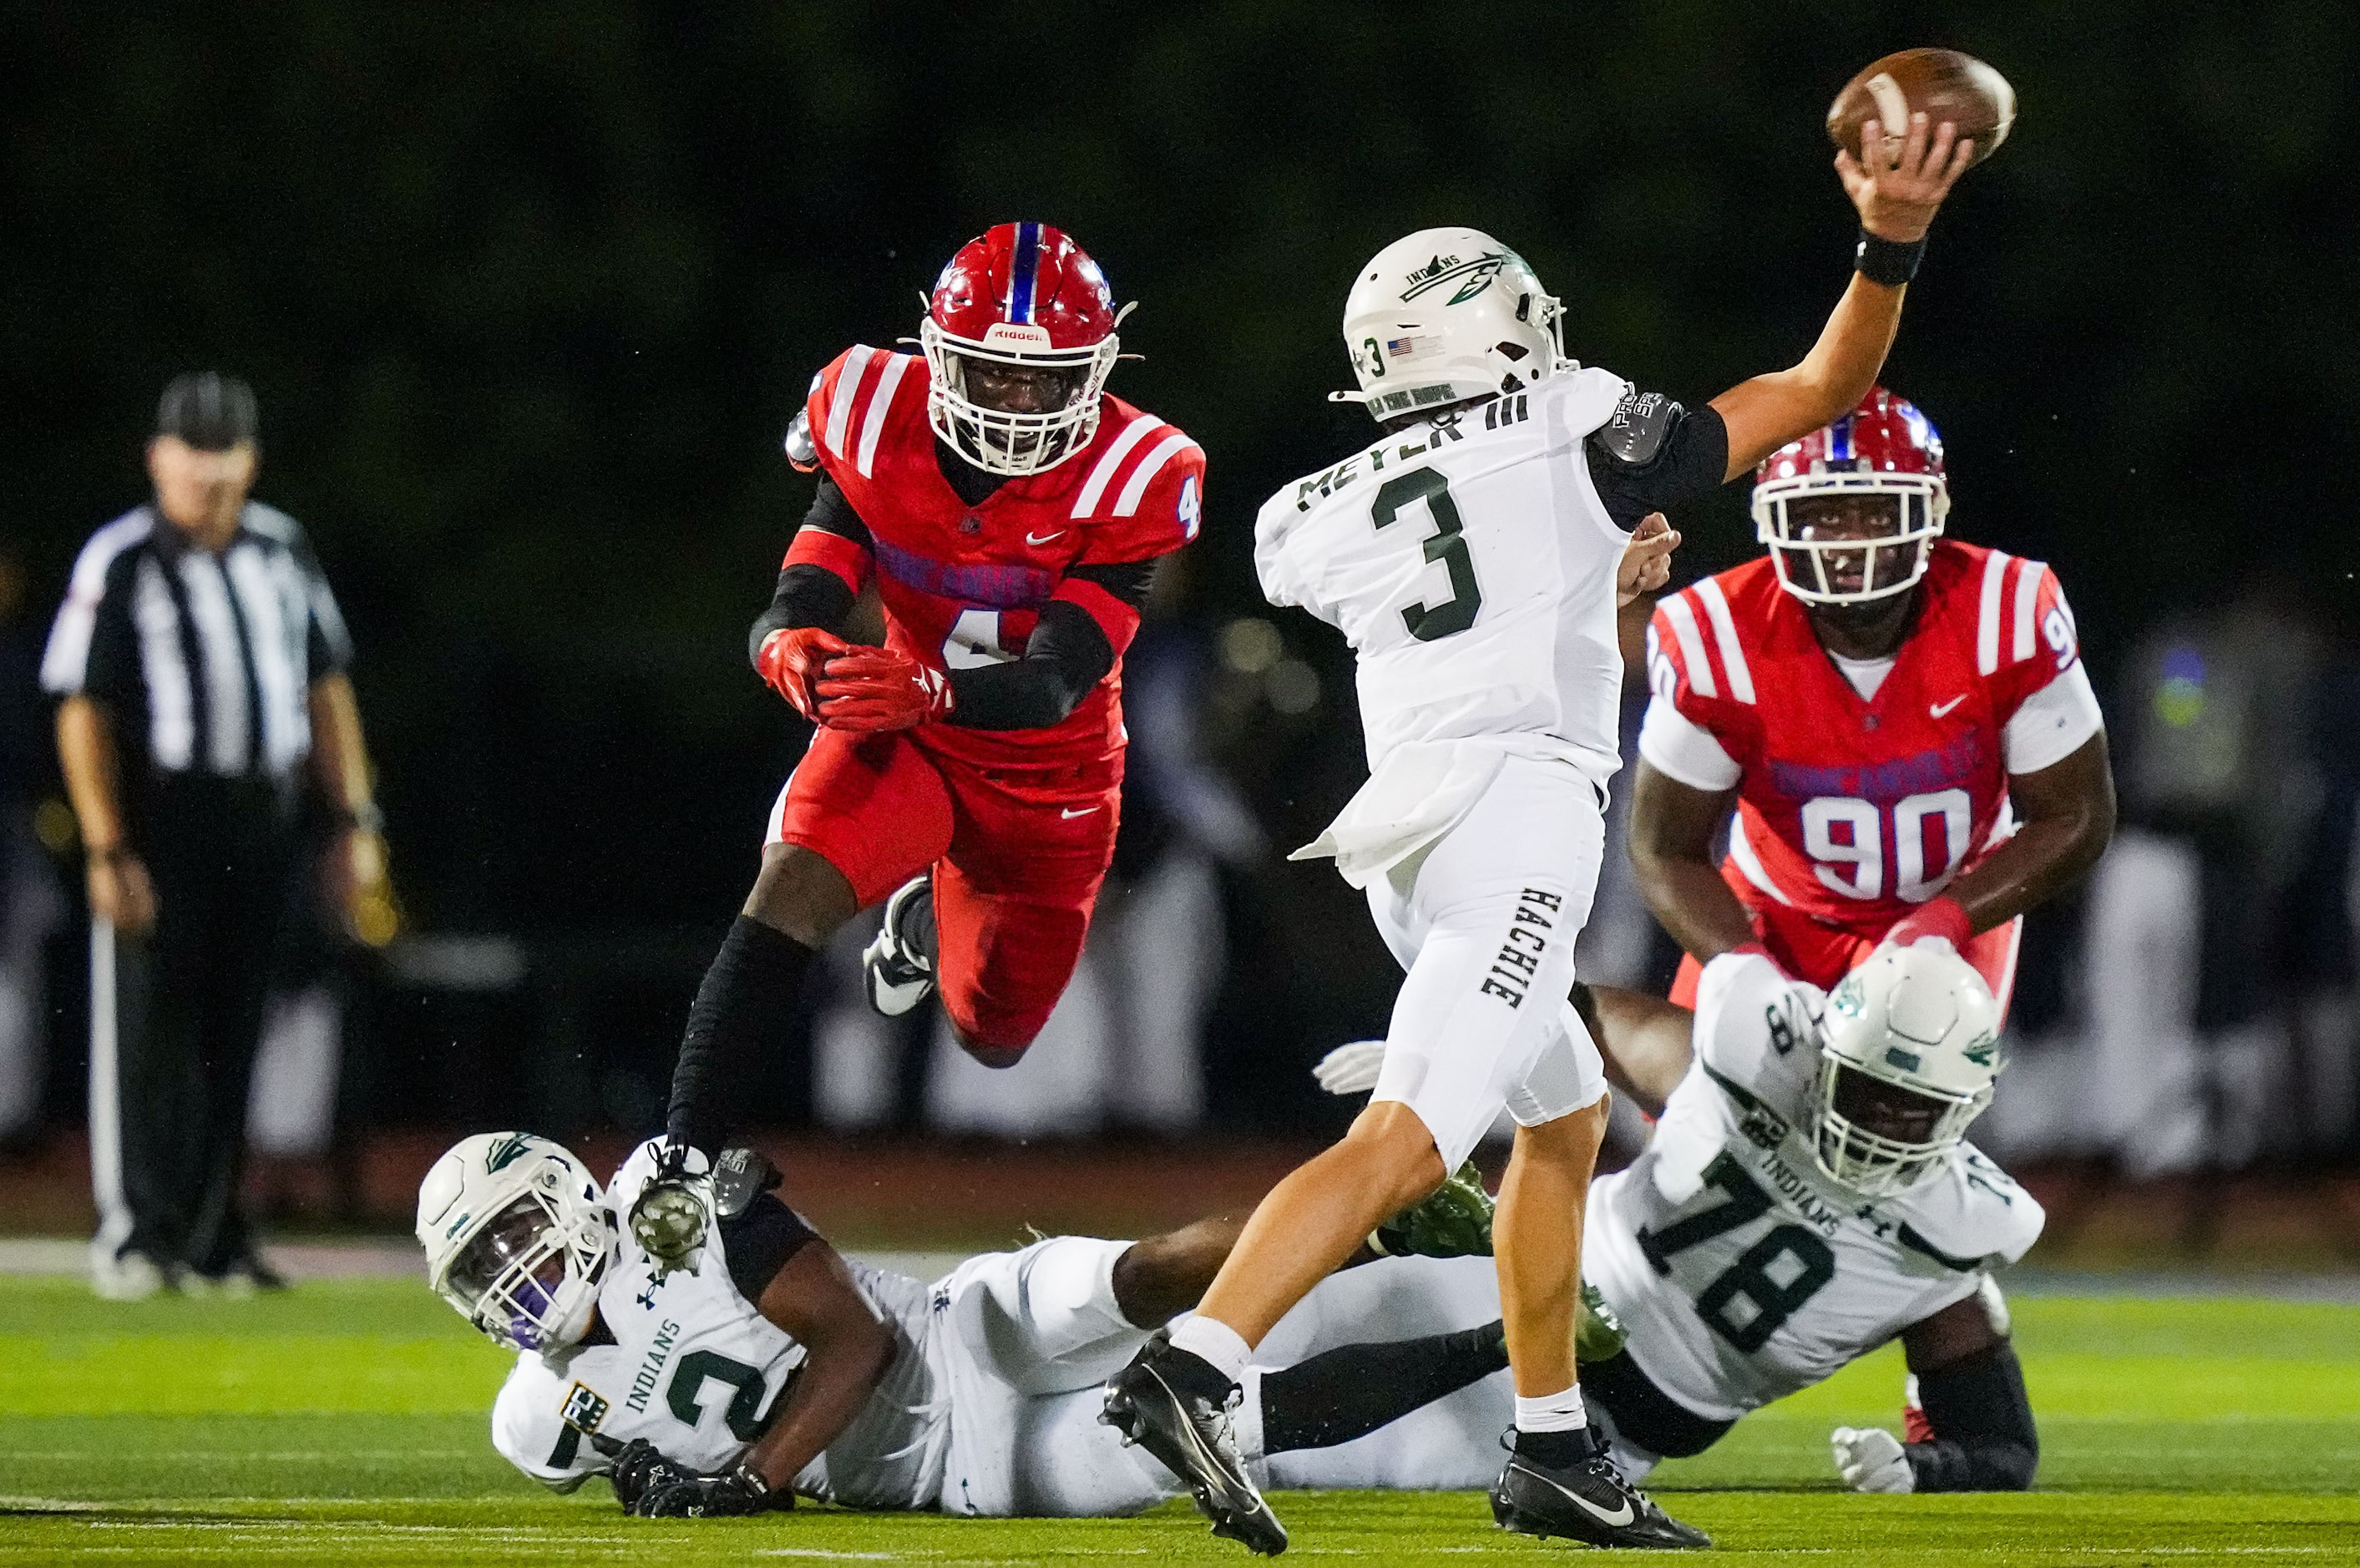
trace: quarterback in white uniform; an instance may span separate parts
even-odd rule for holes
[[[1700,1453],[1745,1413],[1817,1382],[1897,1336],[1902,1340],[1928,1431],[1907,1445],[1880,1429],[1835,1432],[1836,1462],[1852,1486],[1876,1491],[2021,1489],[2031,1485],[2038,1443],[1994,1271],[2017,1260],[2041,1234],[2039,1203],[1962,1138],[2000,1070],[1999,1008],[1980,975],[1938,937],[1881,949],[1829,994],[1786,978],[1759,952],[1725,953],[1704,967],[1693,1016],[1666,1002],[1599,986],[1590,997],[1611,1055],[1646,1104],[1649,1083],[1675,1081],[1651,1142],[1629,1169],[1598,1180],[1590,1194],[1584,1273],[1628,1332],[1623,1354],[1581,1368],[1590,1410],[1602,1413],[1618,1466],[1636,1479],[1663,1457]]]
[[[446,1153],[422,1183],[417,1225],[433,1287],[475,1326],[519,1356],[492,1410],[494,1445],[524,1473],[564,1491],[604,1474],[627,1510],[646,1516],[742,1514],[791,1506],[797,1495],[869,1508],[1067,1517],[1131,1514],[1174,1495],[1172,1476],[1099,1422],[1099,1386],[1210,1279],[1235,1230],[1212,1220],[1138,1244],[1065,1236],[971,1259],[932,1285],[846,1260],[766,1190],[777,1177],[759,1156],[733,1148],[705,1179],[718,1222],[689,1264],[664,1272],[616,1222],[660,1165],[661,1143],[643,1144],[604,1191],[569,1151],[529,1134],[477,1134]],[[1463,1488],[1483,1482],[1482,1441],[1506,1419],[1510,1403],[1491,1266],[1480,1258],[1385,1258],[1336,1276],[1292,1314],[1249,1379],[1238,1422],[1261,1478],[1285,1487]]]
[[[1306,855],[1328,856],[1368,898],[1377,926],[1405,971],[1373,1100],[1345,1139],[1289,1177],[1265,1199],[1195,1316],[1109,1385],[1109,1416],[1184,1477],[1218,1530],[1270,1553],[1286,1538],[1229,1446],[1222,1407],[1262,1337],[1380,1221],[1443,1184],[1504,1107],[1520,1127],[1496,1217],[1499,1281],[1517,1394],[1514,1449],[1492,1492],[1494,1518],[1508,1528],[1616,1546],[1706,1545],[1617,1475],[1586,1423],[1573,1352],[1581,1213],[1606,1110],[1599,1051],[1565,1003],[1602,856],[1604,787],[1618,766],[1619,602],[1662,580],[1670,530],[1635,547],[1631,528],[1659,509],[1698,498],[1857,403],[1881,367],[1926,231],[1969,150],[1918,115],[1897,165],[1837,160],[1863,223],[1854,278],[1808,356],[1794,367],[1743,382],[1695,411],[1565,355],[1559,304],[1513,250],[1472,228],[1423,230],[1384,248],[1362,268],[1347,301],[1342,332],[1364,405],[1382,428],[1376,442],[1271,496],[1256,523],[1256,567],[1273,604],[1299,605],[1344,633],[1355,651],[1371,779]]]

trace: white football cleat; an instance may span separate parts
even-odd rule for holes
[[[93,1288],[101,1300],[115,1301],[133,1301],[149,1299],[172,1288],[172,1280],[158,1264],[142,1252],[127,1251],[109,1259],[93,1263]]]
[[[863,952],[862,960],[868,999],[874,1011],[888,1018],[902,1017],[924,1002],[934,991],[934,964],[912,942],[912,920],[922,910],[931,922],[933,892],[930,872],[912,878],[893,892],[885,902],[882,923],[877,936]]]

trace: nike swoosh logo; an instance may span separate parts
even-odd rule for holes
[[[1536,1472],[1527,1471],[1559,1492],[1603,1524],[1611,1528],[1623,1528],[1633,1522],[1636,1517],[1634,1507],[1627,1500],[1623,1501],[1616,1512],[1611,1513],[1600,1508],[1579,1494]]]
[[[1929,711],[1932,717],[1939,719],[1966,700],[1966,695],[1962,694],[1946,702],[1932,706]]]
[[[1076,810],[1065,809],[1061,811],[1061,817],[1069,820],[1091,814],[1102,809],[1100,806]]]
[[[1062,537],[1066,530],[1060,529],[1043,535],[1036,536],[1029,531],[1025,537],[1025,542],[1030,546],[1038,546],[1045,544]]]

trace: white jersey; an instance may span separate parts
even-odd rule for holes
[[[1819,1381],[1920,1321],[1976,1291],[1989,1270],[2017,1260],[2041,1233],[2042,1207],[1992,1161],[1962,1143],[1946,1166],[1896,1196],[1866,1201],[1827,1178],[1814,1162],[1809,1129],[1819,1070],[1817,1024],[1824,996],[1815,987],[1785,980],[1765,958],[1726,956],[1707,966],[1698,986],[1693,1066],[1669,1099],[1651,1145],[1629,1169],[1595,1182],[1589,1204],[1583,1269],[1626,1323],[1632,1359],[1666,1393],[1699,1416],[1725,1421]]]
[[[1358,658],[1358,693],[1372,776],[1404,745],[1512,736],[1525,751],[1571,759],[1601,782],[1618,767],[1621,659],[1616,629],[1615,572],[1628,539],[1599,498],[1582,450],[1585,438],[1607,422],[1629,387],[1620,376],[1585,367],[1470,408],[1447,411],[1388,434],[1350,458],[1284,488],[1262,506],[1256,527],[1256,569],[1272,604],[1300,606],[1345,633]]]
[[[1104,1382],[1139,1353],[1149,1334],[1123,1319],[1111,1279],[1126,1243],[1067,1236],[970,1259],[931,1285],[849,1265],[861,1291],[901,1330],[901,1353],[861,1414],[795,1482],[796,1492],[857,1506],[990,1516],[1104,1517],[1138,1513],[1176,1494],[1173,1475],[1100,1421]],[[735,1291],[716,1238],[693,1273],[674,1273],[650,1293],[648,1260],[628,1239],[599,1302],[618,1343],[520,1357],[496,1404],[492,1429],[498,1451],[531,1475],[566,1490],[610,1466],[600,1446],[644,1437],[670,1459],[710,1473],[734,1463],[767,1423],[805,1353]],[[1497,1466],[1487,1440],[1512,1418],[1512,1389],[1502,1370],[1363,1436],[1331,1447],[1262,1455],[1262,1367],[1249,1367],[1239,1420],[1246,1456],[1268,1486],[1465,1489],[1482,1484]],[[1500,1301],[1490,1259],[1386,1259],[1324,1279],[1264,1340],[1262,1355],[1292,1363],[1349,1344],[1460,1331],[1497,1319]],[[636,1155],[609,1192],[623,1213],[653,1170]]]
[[[494,1406],[491,1432],[497,1451],[530,1475],[566,1491],[611,1467],[598,1440],[618,1444],[642,1437],[674,1462],[708,1472],[726,1468],[765,1429],[805,1356],[804,1347],[764,1317],[732,1283],[721,1234],[711,1230],[695,1270],[674,1270],[657,1283],[653,1263],[623,1226],[598,1298],[599,1315],[614,1341],[519,1356]],[[900,1355],[862,1412],[794,1482],[798,1493],[858,1507],[930,1508],[939,1491],[948,1442],[947,1423],[925,1350],[930,1312],[926,1287],[915,1280],[847,1262],[856,1285],[885,1320],[899,1326]],[[656,1144],[641,1145],[606,1190],[614,1213],[625,1215],[655,1170]]]

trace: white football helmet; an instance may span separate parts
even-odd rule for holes
[[[1563,353],[1559,299],[1545,291],[1527,263],[1500,242],[1476,229],[1451,227],[1421,230],[1388,245],[1361,268],[1346,303],[1342,330],[1360,390],[1330,394],[1333,400],[1360,402],[1379,422],[1480,397],[1512,392],[1578,365]]]
[[[510,1349],[541,1351],[574,1344],[587,1332],[617,1233],[601,1189],[583,1162],[563,1147],[530,1134],[509,1132],[475,1135],[455,1145],[436,1162],[421,1183],[415,1229],[428,1260],[430,1286],[479,1330]]]
[[[1992,1097],[1994,1078],[2005,1065],[1999,1040],[2000,1008],[1980,974],[1939,938],[1928,938],[1907,947],[1883,946],[1844,978],[1830,994],[1824,1016],[1819,1094],[1815,1108],[1815,1160],[1827,1175],[1864,1196],[1887,1196],[1906,1189],[1943,1163]]]

